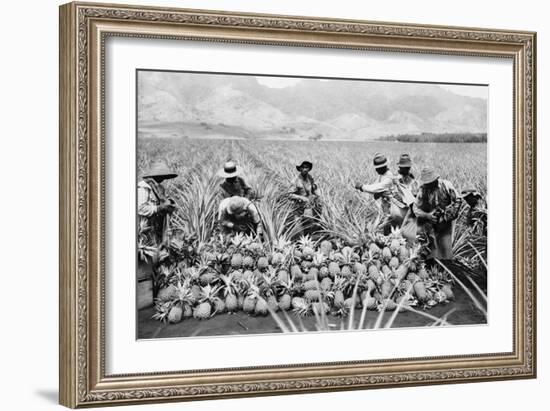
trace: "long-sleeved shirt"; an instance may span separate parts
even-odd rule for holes
[[[382,210],[386,212],[390,212],[391,204],[392,200],[400,201],[395,198],[395,178],[392,173],[388,170],[383,174],[378,176],[375,182],[369,184],[365,184],[361,187],[361,191],[374,195],[375,199],[380,199],[381,201]]]
[[[161,200],[157,195],[154,190],[151,182],[141,181],[138,183],[137,198],[137,211],[139,216],[146,217],[150,217],[158,212],[158,207],[161,201]],[[158,183],[156,188],[157,192],[162,191],[162,194],[164,194],[164,188]]]
[[[428,214],[438,208],[445,212],[445,220],[449,221],[453,220],[457,217],[460,200],[458,194],[452,183],[447,180],[439,179],[437,186],[433,189],[426,189],[424,186],[420,187],[414,204],[413,209],[416,215],[421,218],[426,218]]]
[[[222,190],[222,197],[227,198],[235,196],[250,198],[252,193],[252,188],[247,184],[243,178],[239,177],[235,177],[233,181],[226,179],[220,186]]]

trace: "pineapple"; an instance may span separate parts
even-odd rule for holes
[[[304,294],[304,298],[308,301],[319,301],[321,298],[321,294],[319,290],[317,289],[307,289]]]
[[[403,264],[400,264],[395,271],[395,275],[398,281],[402,281],[407,275],[408,271],[407,266]]]
[[[403,262],[410,258],[410,253],[409,249],[406,246],[402,245],[399,249],[398,255],[401,262]]]
[[[313,266],[309,269],[307,279],[310,280],[317,279],[319,275],[319,269],[316,267]]]
[[[276,252],[272,254],[271,263],[273,266],[277,266],[283,264],[284,260],[284,255],[280,252]]]
[[[282,269],[277,272],[277,280],[280,282],[288,282],[289,280],[289,272],[284,269]]]
[[[183,309],[181,304],[175,304],[170,310],[168,316],[168,321],[171,323],[177,323],[181,321],[182,319],[183,313]]]
[[[298,244],[300,247],[302,254],[303,258],[307,259],[309,260],[313,258],[315,252],[314,248],[314,244],[310,237],[308,236],[302,236],[298,242]]]
[[[399,251],[401,246],[401,242],[396,238],[395,238],[391,240],[390,245],[389,247],[393,254],[397,255]]]
[[[368,295],[368,292],[367,294],[363,299],[363,306],[366,307],[367,310],[375,310],[377,307],[377,299],[372,296]]]
[[[217,273],[214,272],[210,270],[209,270],[207,271],[206,271],[200,275],[199,279],[201,286],[205,286],[214,283],[217,278]]]
[[[238,310],[239,308],[238,299],[236,295],[234,294],[228,294],[225,298],[225,305],[228,312],[234,312]]]
[[[323,278],[320,284],[321,291],[322,290],[326,292],[329,291],[332,287],[332,281],[330,278],[326,277],[324,278]]]
[[[247,256],[243,258],[243,263],[242,263],[245,268],[253,268],[254,264],[254,260],[251,256]]]
[[[349,265],[345,264],[341,269],[341,275],[344,277],[348,278],[352,276],[352,270]]]
[[[399,259],[396,257],[392,257],[389,262],[388,265],[390,269],[396,269],[399,265]]]
[[[212,306],[218,299],[217,294],[219,290],[219,287],[212,287],[211,285],[207,285],[202,287],[200,296],[199,305],[194,309],[193,316],[198,319],[205,319],[209,318],[212,314]]]
[[[241,268],[243,265],[243,255],[238,252],[237,252],[231,256],[231,266],[236,269]]]
[[[373,242],[369,246],[369,253],[371,258],[377,258],[380,254],[381,251],[377,244]]]
[[[272,312],[276,312],[279,310],[279,306],[276,298],[274,295],[270,295],[267,300],[267,304],[269,308]]]
[[[254,313],[257,315],[265,316],[268,312],[268,303],[262,298],[258,298],[256,304],[254,308]]]
[[[353,269],[354,273],[361,275],[362,275],[366,274],[367,270],[365,265],[363,263],[357,262],[353,265]]]
[[[450,284],[446,284],[442,287],[441,291],[446,295],[446,299],[451,300],[453,300],[455,297]]]
[[[307,290],[318,290],[320,287],[320,285],[318,281],[316,280],[310,280],[304,283],[304,289]]]
[[[243,306],[243,311],[247,313],[251,313],[254,312],[256,305],[256,298],[250,295],[245,298],[244,297]]]
[[[204,302],[202,303],[201,303],[194,309],[193,316],[198,319],[203,320],[201,319],[206,319],[210,317],[212,308],[209,302]]]
[[[384,248],[382,251],[382,256],[385,261],[388,262],[392,257],[393,256],[390,248],[388,247],[384,247]]]
[[[427,292],[426,287],[423,281],[419,280],[421,281],[416,281],[413,285],[413,289],[415,294],[419,301],[424,302],[428,301],[428,296]]]
[[[193,316],[193,310],[191,306],[189,305],[185,305],[183,309],[183,317],[185,318],[189,318]]]
[[[331,261],[333,262],[330,262],[328,267],[329,273],[332,277],[334,277],[340,274],[341,271],[340,268],[339,264],[337,262]]]
[[[291,274],[294,279],[299,280],[302,278],[303,274],[301,269],[300,266],[295,264],[291,266],[290,271]]]
[[[257,262],[257,267],[259,270],[263,270],[267,269],[269,264],[268,259],[267,257],[263,256],[259,258]]]
[[[368,273],[371,278],[376,278],[380,275],[379,270],[376,266],[377,265],[370,265],[368,268]]]
[[[284,311],[288,311],[290,309],[291,305],[291,298],[289,294],[287,292],[280,297],[278,304],[280,309]]]
[[[382,298],[389,298],[393,291],[394,287],[393,283],[389,280],[387,280],[382,283],[382,284],[380,292],[381,292]]]
[[[331,251],[332,251],[332,244],[330,241],[326,240],[323,240],[320,245],[320,249],[323,254],[328,257],[329,256]]]
[[[389,277],[390,276],[392,271],[391,270],[387,265],[383,265],[381,270],[382,274],[387,277]]]
[[[319,272],[318,275],[319,279],[323,279],[329,276],[329,271],[327,267],[325,266],[323,266],[319,268]]]

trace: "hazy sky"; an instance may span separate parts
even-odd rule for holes
[[[478,86],[466,85],[462,85],[440,84],[439,86],[456,94],[472,97],[482,98],[486,100],[488,97],[488,87],[482,85]],[[257,79],[260,84],[273,88],[283,88],[291,86],[303,80],[299,78],[283,77],[268,77],[258,76]]]

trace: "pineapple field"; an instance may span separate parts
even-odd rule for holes
[[[418,246],[406,242],[398,229],[385,236],[376,231],[381,219],[379,207],[372,197],[353,188],[357,181],[367,183],[375,180],[372,158],[377,151],[386,154],[393,172],[400,154],[409,153],[413,162],[412,173],[416,175],[423,166],[431,166],[459,190],[473,186],[486,198],[486,144],[318,141],[233,139],[139,138],[138,143],[138,180],[155,161],[164,160],[179,176],[164,183],[167,195],[175,201],[176,207],[170,219],[168,246],[160,250],[148,243],[145,224],[139,223],[137,251],[140,262],[154,262],[158,267],[154,280],[158,289],[153,306],[138,311],[138,338],[286,332],[328,331],[398,327],[441,326],[487,323],[487,238],[466,223],[466,205],[462,208],[454,226],[453,239],[454,260],[427,265],[420,256]],[[227,237],[220,235],[216,222],[220,199],[218,170],[227,160],[234,160],[243,170],[242,176],[253,189],[264,232],[262,240],[241,234]],[[295,166],[305,160],[311,161],[321,205],[319,215],[315,217],[315,231],[305,236],[296,220],[295,205],[287,196],[297,172]]]

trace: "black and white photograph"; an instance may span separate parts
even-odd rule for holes
[[[329,78],[137,69],[136,74],[137,185],[136,189],[137,339],[309,332],[332,332],[413,327],[445,327],[488,324],[487,262],[487,134],[488,86],[483,84],[429,83],[352,78]]]

